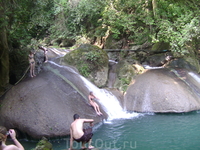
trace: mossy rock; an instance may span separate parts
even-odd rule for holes
[[[108,56],[106,52],[100,48],[96,46],[88,44],[83,44],[75,50],[74,50],[67,54],[66,55],[64,58],[64,64],[67,64],[76,67],[80,73],[82,75],[87,78],[90,78],[91,81],[95,83],[95,80],[99,80],[100,79],[95,79],[99,73],[100,72],[107,75],[108,73]],[[102,85],[97,85],[100,86],[104,86]],[[105,78],[105,75],[104,77],[101,78]]]
[[[127,62],[125,61],[120,61],[117,65],[117,69],[118,67],[116,74],[117,72],[117,77],[116,81],[114,85],[114,88],[118,88],[121,91],[125,92],[127,89],[132,80],[137,73],[135,72],[137,72],[134,67]]]
[[[159,43],[155,43],[152,48],[152,52],[153,51],[159,52],[165,50],[169,50],[170,46],[170,44],[169,43],[161,42],[157,42]]]
[[[42,139],[43,140],[40,140],[37,144],[36,148],[32,150],[53,150],[52,145],[44,136]]]

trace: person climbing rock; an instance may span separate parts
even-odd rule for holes
[[[88,143],[88,148],[91,149],[95,147],[91,145],[93,133],[92,134],[92,129],[91,127],[86,129],[83,129],[83,124],[86,123],[90,123],[90,126],[93,126],[92,122],[93,124],[94,120],[92,119],[81,119],[79,115],[78,114],[74,114],[73,119],[74,117],[74,120],[71,125],[70,128],[70,146],[69,150],[72,150],[73,146],[73,142],[74,140],[78,142],[82,142],[82,149],[86,149],[85,144]]]
[[[93,106],[98,116],[99,115],[103,115],[100,110],[99,105],[93,100],[100,100],[98,98],[94,96],[93,92],[90,92],[88,97],[90,105]]]

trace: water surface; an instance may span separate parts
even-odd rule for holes
[[[137,117],[126,119],[117,119],[105,122],[95,126],[94,128],[93,145],[99,149],[104,150],[130,150],[134,149],[139,150],[200,150],[200,114],[199,110],[194,112],[177,114],[148,114],[140,115]],[[59,139],[51,140],[54,150],[61,150],[69,148],[69,137]],[[29,141],[24,141],[23,144],[27,150],[28,150],[34,147],[36,143]],[[80,144],[74,143],[74,147],[79,150]]]

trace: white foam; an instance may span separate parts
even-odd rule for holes
[[[146,65],[142,66],[146,69],[158,69],[165,68],[163,66],[157,67],[153,67]]]

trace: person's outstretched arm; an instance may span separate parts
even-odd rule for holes
[[[92,119],[82,119],[84,123],[93,123],[95,121]]]

